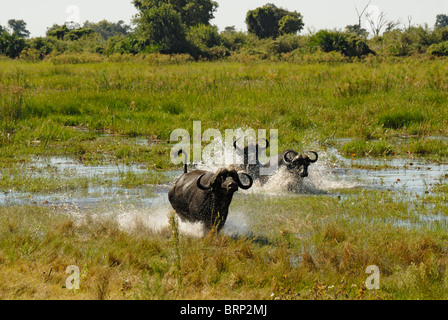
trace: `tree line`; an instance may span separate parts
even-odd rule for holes
[[[304,36],[300,34],[304,27],[303,17],[301,13],[278,7],[270,3],[247,12],[246,17],[247,32],[237,31],[234,26],[229,26],[221,31],[210,23],[218,7],[217,2],[210,0],[132,0],[138,12],[133,21],[134,26],[127,25],[123,21],[111,22],[105,20],[95,23],[87,21],[82,25],[70,23],[59,25],[55,24],[47,29],[46,36],[31,38],[25,21],[10,19],[7,26],[0,26],[0,54],[13,58],[36,60],[65,53],[84,52],[103,55],[152,53],[173,54],[188,54],[195,59],[218,59],[227,57],[233,54],[244,54],[256,56],[262,59],[289,54],[312,53],[317,51],[326,52],[334,51],[348,57],[361,57],[366,55],[379,53],[394,56],[404,56],[420,53],[442,56],[448,56],[448,15],[442,14],[437,15],[434,27],[425,26],[413,26],[408,16],[408,26],[400,29],[400,21],[388,21],[384,12],[374,19],[366,13],[366,8],[358,12],[358,24],[349,25],[343,30],[320,30]],[[373,37],[366,29],[361,27],[361,19],[364,14],[370,25]]]

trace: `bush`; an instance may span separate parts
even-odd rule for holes
[[[223,41],[218,33],[218,29],[214,26],[204,25],[198,25],[189,29],[187,33],[187,40],[190,45],[190,52],[197,58],[201,56],[205,58],[210,59],[222,58],[230,54],[229,50],[224,46],[222,46]]]
[[[33,48],[27,48],[29,49],[24,49],[21,53],[19,57],[22,60],[33,62],[35,62],[41,60],[40,52],[37,50]]]
[[[56,44],[57,40],[50,38],[38,37],[36,38],[30,39],[28,42],[30,49],[33,49],[37,51],[40,59],[42,59],[47,55],[57,48]]]
[[[345,50],[345,51],[340,52],[347,56],[352,57],[359,57],[370,54],[375,54],[375,52],[371,50],[365,41],[365,40],[355,35],[351,34],[347,36],[347,46]]]
[[[291,52],[304,46],[304,44],[303,37],[295,35],[289,34],[287,34],[279,37],[273,41],[269,44],[269,51],[271,54],[278,55]]]
[[[404,42],[405,40],[409,45],[412,51],[415,51],[421,53],[427,50],[429,46],[438,42],[438,38],[436,32],[433,32],[426,27],[412,27],[401,34]]]
[[[428,54],[436,56],[448,56],[448,41],[445,41],[440,43],[431,45],[428,49],[427,52]]]
[[[26,48],[26,43],[25,39],[21,38],[14,33],[10,34],[5,31],[0,34],[0,54],[3,54],[11,58],[15,58],[19,57],[20,53]]]
[[[409,33],[404,33],[399,30],[393,30],[389,32],[384,33],[382,38],[375,38],[376,42],[380,43],[385,49],[386,53],[387,53],[393,56],[406,56],[411,54],[414,49],[413,45],[413,41]]]
[[[231,51],[237,51],[239,50],[248,43],[250,37],[254,37],[255,36],[251,34],[247,34],[243,32],[224,32],[220,34],[221,42],[222,40],[222,45]]]
[[[434,31],[437,42],[441,42],[448,41],[448,27],[444,27],[444,28],[437,29]]]
[[[349,57],[359,57],[370,54],[370,53],[374,54],[374,52],[370,49],[365,40],[353,34],[336,31],[321,30],[310,38],[310,44],[319,47],[322,51],[326,52],[337,51]]]
[[[109,38],[104,47],[104,53],[107,55],[111,55],[116,53],[121,54],[136,54],[141,52],[146,49],[146,52],[159,52],[158,47],[154,45],[149,47],[149,41],[134,34],[131,34],[127,36],[120,36],[120,35]]]

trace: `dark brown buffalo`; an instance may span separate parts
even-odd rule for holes
[[[295,177],[298,179],[308,177],[308,168],[310,164],[317,162],[318,158],[318,154],[313,151],[308,151],[316,156],[312,160],[308,155],[304,154],[300,154],[293,150],[288,149],[276,156],[272,158],[266,163],[262,166],[263,172],[268,174],[260,175],[260,180],[262,184],[267,182],[270,176],[272,176],[279,169],[283,167]]]
[[[228,168],[220,168],[215,173],[203,170],[196,170],[189,172],[184,171],[184,174],[179,177],[175,183],[170,189],[168,195],[169,200],[176,213],[184,220],[192,222],[202,222],[208,232],[214,228],[219,232],[225,224],[228,214],[229,207],[234,193],[240,189],[249,189],[253,183],[253,179],[249,174],[241,173],[248,178],[249,182],[246,186],[241,181],[238,173],[233,166]]]

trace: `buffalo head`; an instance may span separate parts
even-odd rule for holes
[[[302,170],[300,174],[301,177],[308,177],[308,166],[313,163],[317,162],[318,158],[318,154],[317,153],[313,151],[308,151],[316,156],[312,160],[308,155],[304,154],[298,154],[294,151],[290,151],[286,152],[283,157],[284,162],[287,164],[287,168],[290,170],[300,170],[302,167]]]
[[[246,186],[242,183],[238,173],[235,169],[231,168],[221,168],[203,184],[202,180],[207,173],[204,173],[199,176],[196,182],[198,188],[205,191],[212,191],[224,194],[232,194],[240,188],[244,190],[251,188],[253,181],[252,177],[245,173],[241,173],[248,178],[249,182]]]

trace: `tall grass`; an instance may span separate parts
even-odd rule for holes
[[[344,144],[341,149],[342,152],[349,155],[362,156],[386,156],[390,155],[394,153],[394,148],[389,142],[381,140],[377,141],[354,140]]]
[[[448,76],[438,70],[444,69],[442,60],[406,59],[391,62],[372,58],[364,61],[348,63],[309,62],[305,63],[265,62],[242,63],[238,62],[194,62],[167,64],[136,60],[79,64],[25,63],[17,61],[1,61],[0,93],[2,116],[1,124],[3,142],[20,154],[23,145],[36,141],[44,141],[46,148],[76,156],[79,149],[85,149],[85,157],[95,153],[94,148],[98,146],[95,135],[89,140],[80,141],[86,133],[64,129],[68,126],[84,128],[93,133],[110,133],[132,137],[143,136],[167,140],[174,129],[183,128],[192,131],[192,120],[201,120],[203,129],[216,128],[220,130],[243,127],[279,129],[280,147],[303,148],[303,142],[311,135],[316,139],[325,140],[328,136],[385,139],[401,134],[447,135],[447,97],[443,92],[448,86]],[[34,130],[45,123],[53,128],[45,136],[33,134]],[[164,152],[165,162],[152,150],[152,157],[158,167],[170,167]],[[110,154],[124,161],[128,160],[117,143],[116,149],[111,146]],[[145,149],[137,150],[136,157],[146,158]],[[41,148],[30,152],[45,152]]]
[[[384,126],[385,128],[394,129],[400,129],[406,126],[417,123],[421,123],[425,120],[424,116],[422,112],[414,112],[406,110],[402,111],[389,111],[379,117],[378,121],[380,125]]]
[[[0,208],[0,298],[5,299],[270,299],[447,299],[447,263],[445,245],[446,224],[441,220],[426,224],[418,217],[448,214],[447,207],[442,205],[422,206],[419,197],[408,202],[399,200],[391,193],[366,190],[345,195],[343,199],[329,196],[311,196],[269,197],[258,195],[235,198],[231,215],[243,209],[251,233],[229,236],[224,233],[197,238],[179,234],[174,220],[165,229],[154,231],[138,222],[135,228],[125,228],[111,215],[83,215],[80,219],[50,208],[28,207]],[[66,267],[74,264],[80,268],[80,290],[65,289]],[[371,265],[379,266],[380,274],[380,290],[366,290],[366,268]]]

